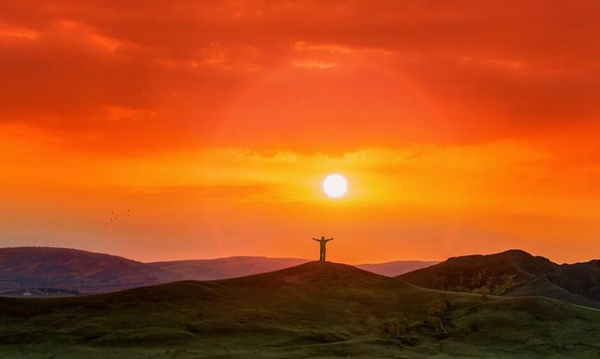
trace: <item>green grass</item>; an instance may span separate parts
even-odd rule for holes
[[[340,358],[392,358],[509,357],[598,358],[600,347],[597,342],[600,312],[545,298],[510,298],[490,296],[485,302],[480,295],[421,289],[396,280],[360,271],[351,267],[326,263],[309,264],[277,272],[230,280],[207,282],[181,282],[114,293],[76,298],[22,299],[0,298],[0,358],[138,358]],[[451,307],[439,316],[445,332],[436,331],[430,323],[432,303],[447,300]],[[386,329],[392,318],[406,318],[408,333],[395,340]]]

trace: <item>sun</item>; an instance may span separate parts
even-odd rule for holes
[[[346,179],[342,175],[336,174],[332,174],[327,176],[323,182],[322,186],[324,191],[329,197],[336,198],[342,197],[346,193],[348,188],[348,184]]]

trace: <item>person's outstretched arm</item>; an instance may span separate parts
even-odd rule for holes
[[[319,241],[319,239],[312,238],[312,240],[317,241]]]
[[[328,239],[325,241],[330,241],[334,239],[333,237]]]

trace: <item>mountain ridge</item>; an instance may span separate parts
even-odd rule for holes
[[[38,289],[43,288],[42,295],[52,295],[64,293],[80,292],[85,294],[106,292],[182,280],[212,280],[233,278],[274,271],[312,261],[304,258],[272,258],[256,256],[237,256],[224,258],[197,260],[166,261],[145,263],[113,255],[68,248],[38,247],[14,247],[12,248],[0,248],[0,295],[20,296],[38,293]],[[387,274],[400,274],[413,267],[422,267],[430,263],[412,261],[406,265],[402,260],[374,265],[367,265],[372,272],[377,272],[379,267]]]
[[[224,258],[180,260],[151,262],[146,263],[171,272],[180,274],[183,278],[193,280],[207,280],[233,278],[240,276],[267,272],[314,261],[310,259],[300,258],[274,258],[259,256],[233,256]],[[423,268],[440,262],[434,261],[398,260],[389,262],[361,264],[352,265],[354,266],[374,273],[392,277],[417,269]],[[243,268],[236,271],[235,268],[225,267],[229,264],[232,264],[235,259],[236,265]]]
[[[0,290],[6,291],[12,289],[33,288],[37,287],[75,289],[85,292],[98,292],[119,290],[177,280],[172,274],[158,268],[152,268],[141,262],[113,255],[98,253],[75,249],[46,247],[18,247],[14,248],[0,248]]]
[[[307,259],[295,258],[273,258],[253,256],[239,256],[217,259],[172,261],[144,263],[112,255],[65,248],[28,247],[0,248],[0,295],[19,296],[32,294],[31,289],[46,288],[42,291],[35,291],[33,295],[68,295],[78,291],[86,294],[115,291],[131,288],[185,280],[219,280],[249,276],[276,271],[314,262]],[[489,255],[472,255],[453,257],[440,263],[396,276],[401,280],[425,288],[463,292],[488,293],[494,295],[529,296],[543,296],[590,307],[600,307],[600,261],[594,260],[588,262],[560,265],[540,256],[534,256],[522,250],[510,250]],[[415,265],[414,261],[380,263],[380,270],[397,270],[401,267]],[[355,265],[351,267],[375,273],[372,265]],[[416,265],[428,265],[425,261]]]
[[[544,257],[532,255],[522,250],[509,250],[504,252],[487,255],[473,255],[458,257],[453,257],[436,265],[401,275],[397,277],[408,282],[425,288],[465,292],[486,292],[496,295],[522,296],[537,295],[563,300],[576,304],[600,308],[600,268],[598,260],[593,260],[589,262],[569,264],[557,264]]]

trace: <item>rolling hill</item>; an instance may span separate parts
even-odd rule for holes
[[[378,275],[343,264],[310,262],[298,266],[273,272],[226,280],[201,282],[186,281],[82,297],[29,299],[0,298],[0,350],[5,358],[38,357],[85,358],[125,358],[138,357],[171,358],[325,358],[343,357],[364,358],[432,357],[439,358],[468,357],[514,357],[595,358],[600,349],[596,336],[600,321],[600,311],[575,306],[548,298],[513,298],[438,291],[419,288],[398,279]]]
[[[88,293],[113,291],[167,282],[177,280],[177,276],[158,268],[153,267],[143,263],[115,256],[72,249],[60,248],[23,247],[19,248],[0,248],[0,293],[19,293],[21,289],[38,288],[69,289]]]
[[[268,272],[286,268],[309,262],[309,259],[293,258],[275,258],[244,256],[238,256],[229,258],[186,260],[159,262],[153,262],[149,264],[158,268],[177,274],[183,280],[211,280],[232,278]],[[356,267],[374,273],[387,276],[395,276],[439,263],[440,262],[422,261],[394,261],[390,262],[371,264],[362,264],[356,265]]]
[[[543,296],[557,299],[580,305],[600,308],[600,261],[596,260],[585,263],[566,264],[558,265],[543,257],[535,256],[520,250],[512,250],[491,255],[475,255],[451,258],[446,261],[430,267],[403,274],[397,278],[422,287],[443,290],[463,292],[477,292],[488,291],[492,294],[498,295],[521,296]]]
[[[175,274],[182,280],[211,280],[226,279],[268,272],[286,268],[308,262],[311,260],[296,258],[275,258],[244,256],[236,256],[227,258],[168,261],[148,263],[149,265]]]
[[[0,248],[0,295],[22,296],[25,292],[41,295],[65,295],[77,293],[85,294],[114,291],[136,287],[182,280],[212,280],[232,278],[274,271],[308,262],[308,259],[294,258],[275,258],[242,256],[207,260],[190,260],[144,263],[116,256],[64,248],[30,247]],[[361,265],[357,266],[373,272],[392,276],[429,265],[431,262],[407,261],[398,261],[386,263]]]

